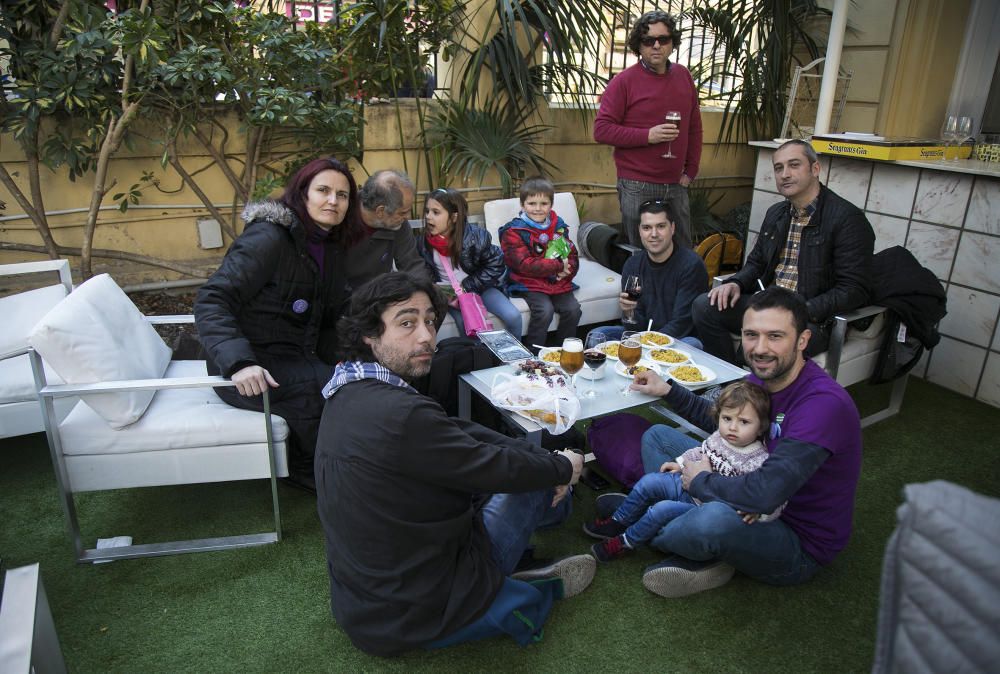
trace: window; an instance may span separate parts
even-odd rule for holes
[[[607,80],[636,62],[637,58],[628,47],[628,37],[632,26],[643,13],[655,9],[666,11],[675,17],[682,32],[681,47],[673,53],[671,60],[689,68],[697,83],[701,79],[701,97],[703,106],[724,107],[725,103],[721,101],[706,100],[732,88],[732,78],[723,78],[721,73],[711,73],[711,56],[714,46],[714,36],[704,28],[692,28],[693,21],[684,14],[695,3],[690,0],[672,0],[665,2],[649,2],[645,0],[626,0],[627,16],[616,16],[608,11],[605,18],[612,27],[610,33],[594,45],[593,50],[573,55],[573,60],[584,67],[587,71]],[[573,99],[567,94],[579,92],[583,100],[596,106],[604,87],[597,85],[597,91],[583,91],[575,86],[573,92],[550,90],[549,101],[555,105],[570,105]],[[706,76],[698,75],[704,71]]]

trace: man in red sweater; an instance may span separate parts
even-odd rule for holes
[[[639,62],[623,71],[612,79],[603,95],[594,126],[595,141],[613,146],[618,179],[617,184],[623,224],[631,244],[641,246],[638,230],[640,204],[650,200],[670,201],[677,217],[676,238],[679,245],[692,247],[690,213],[687,189],[698,173],[702,144],[702,127],[697,90],[688,69],[668,59],[680,43],[680,34],[673,16],[663,11],[655,10],[643,14],[632,28],[629,38],[629,47],[639,58]],[[679,120],[666,121],[669,112],[679,113]]]

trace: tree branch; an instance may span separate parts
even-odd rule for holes
[[[126,261],[171,270],[195,278],[209,278],[205,272],[182,264],[138,254],[115,250],[103,249],[93,249],[89,252],[93,257]],[[0,241],[0,250],[5,250],[47,254],[46,249],[41,246]],[[56,257],[67,256],[73,256],[82,257],[82,249],[57,245]]]
[[[58,246],[54,240],[43,212],[39,212],[26,197],[20,187],[16,183],[4,165],[0,162],[0,181],[7,189],[35,225],[45,245],[45,250],[52,260],[59,258]]]
[[[186,170],[176,155],[176,149],[172,142],[168,152],[168,161],[174,169],[181,177],[185,184],[189,186],[206,208],[216,219],[225,233],[232,240],[236,240],[236,234],[234,229],[229,222],[218,209],[213,202]]]
[[[198,139],[213,158],[223,173],[236,191],[239,197],[245,202],[248,198],[248,192],[238,176],[229,165],[226,157],[223,152],[212,143],[211,139],[204,134],[195,126],[193,130],[193,135]]]

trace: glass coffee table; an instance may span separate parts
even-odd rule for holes
[[[621,390],[628,380],[614,371],[615,362],[609,359],[604,368],[604,377],[593,381],[596,397],[590,398],[580,395],[581,410],[578,420],[588,419],[651,403],[662,402],[661,398],[645,395],[634,391],[629,395],[622,394]],[[492,405],[490,394],[496,374],[512,374],[514,370],[512,363],[459,375],[459,418],[471,419],[471,396],[473,391]],[[717,379],[692,389],[697,391],[744,378],[748,373],[742,369],[686,344],[680,343],[677,347],[691,353],[693,362],[708,367],[715,372]],[[530,420],[507,410],[496,408],[499,413],[524,432],[528,441],[540,445],[542,436],[542,427]],[[706,438],[708,434],[684,419],[663,405],[653,405],[652,409],[699,437]],[[577,390],[581,393],[587,390],[591,383],[581,372],[577,379]]]

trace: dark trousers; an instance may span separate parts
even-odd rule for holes
[[[553,295],[537,292],[522,292],[517,295],[523,297],[530,309],[529,325],[524,337],[524,342],[530,346],[534,344],[545,345],[549,326],[554,314],[558,313],[559,319],[555,334],[555,344],[560,345],[565,338],[574,336],[582,314],[581,307],[572,292]]]
[[[268,370],[280,387],[269,389],[270,412],[285,419],[289,427],[288,458],[289,470],[291,474],[312,476],[314,457],[319,425],[325,402],[321,390],[332,376],[333,367],[317,359],[308,359],[303,356],[299,359],[288,357],[260,364]],[[262,396],[242,396],[232,387],[214,389],[224,402],[238,408],[263,412]]]
[[[708,293],[698,296],[692,305],[692,313],[695,329],[703,345],[703,350],[719,358],[738,365],[743,364],[742,353],[738,359],[733,343],[732,335],[741,333],[743,316],[752,295],[741,294],[735,305],[721,311],[715,306],[709,305]],[[805,351],[807,358],[827,350],[830,336],[827,327],[809,322],[808,327],[812,334]]]

